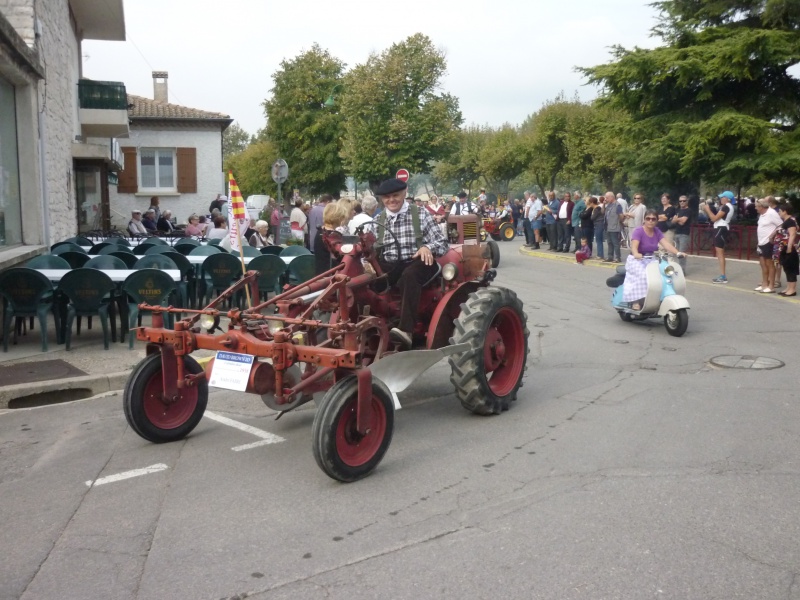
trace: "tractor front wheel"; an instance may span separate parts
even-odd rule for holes
[[[384,384],[373,378],[371,406],[373,416],[367,426],[366,434],[359,434],[357,427],[358,382],[356,377],[352,376],[337,381],[325,395],[317,409],[312,429],[313,454],[318,465],[329,477],[342,482],[353,482],[366,476],[379,464],[388,448],[393,434],[394,406],[391,394]]]
[[[513,241],[516,236],[516,231],[514,227],[511,223],[504,223],[500,228],[500,236],[503,241]]]
[[[162,354],[156,353],[148,356],[135,367],[126,384],[123,396],[123,409],[128,423],[135,432],[143,438],[154,443],[170,442],[182,439],[194,429],[201,419],[207,406],[208,394],[208,383],[204,377],[196,379],[193,385],[178,389],[178,397],[169,401],[163,397]],[[190,356],[184,356],[184,369],[191,374],[203,373],[203,368]]]
[[[488,250],[492,268],[497,268],[500,263],[500,250],[499,246],[496,241],[491,240],[486,243]]]
[[[508,409],[522,384],[528,353],[528,339],[527,318],[521,302],[513,291],[500,287],[487,287],[470,294],[454,324],[455,331],[451,344],[467,343],[471,346],[468,350],[450,357],[451,379],[462,406],[473,413],[482,415],[497,414]]]

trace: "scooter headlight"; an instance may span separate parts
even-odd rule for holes
[[[345,255],[349,254],[353,251],[354,247],[354,245],[350,243],[348,243],[340,246],[340,252]]]
[[[664,274],[668,277],[672,277],[675,273],[675,267],[671,265],[667,265],[664,270]]]
[[[457,276],[458,272],[457,266],[453,263],[448,263],[442,267],[442,274],[443,278],[447,281],[453,280]]]

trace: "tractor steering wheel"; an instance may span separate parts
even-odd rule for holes
[[[386,246],[391,245],[395,246],[398,261],[393,268],[392,271],[396,269],[399,264],[399,258],[401,254],[401,247],[398,239],[394,232],[385,225],[374,219],[370,224],[382,228],[391,235],[392,240],[387,244],[382,241],[385,237],[385,234],[380,236],[375,235],[376,240],[373,246],[380,263],[380,258],[385,251]],[[356,231],[363,230],[365,223],[357,228]]]

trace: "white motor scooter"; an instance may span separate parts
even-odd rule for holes
[[[647,290],[641,310],[634,310],[629,302],[623,302],[623,285],[625,277],[625,266],[618,266],[615,275],[607,279],[607,285],[615,289],[611,299],[612,306],[625,322],[663,317],[666,330],[671,336],[681,337],[688,327],[688,314],[689,304],[685,297],[686,281],[681,267],[667,252],[658,251],[651,256],[645,256],[642,260],[648,261],[646,268]]]

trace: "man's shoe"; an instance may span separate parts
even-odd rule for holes
[[[727,276],[721,275],[711,281],[713,282],[711,283],[718,284],[726,284],[729,282],[728,281],[726,277]]]
[[[397,342],[406,350],[412,348],[412,340],[411,335],[404,331],[398,328],[392,328],[390,331],[390,336],[393,340]]]
[[[603,259],[602,262],[606,263],[610,263],[614,262],[613,259],[609,258],[605,258],[607,259]]]
[[[533,249],[538,249],[536,250],[540,249],[540,244],[537,243],[533,245]]]

